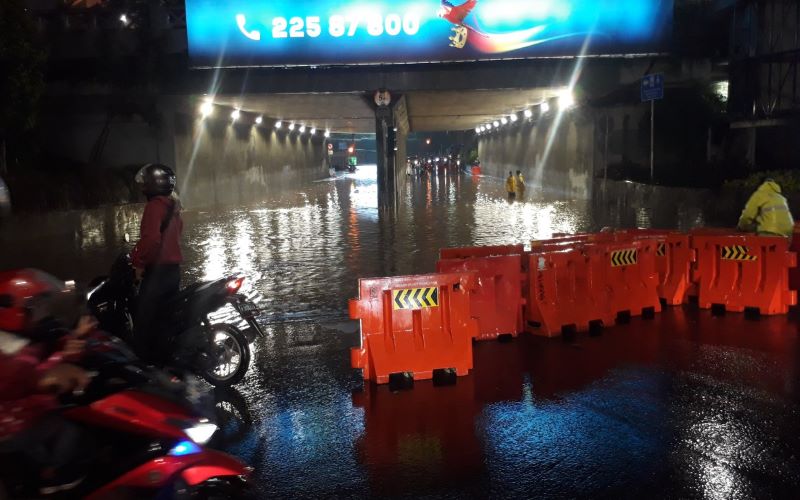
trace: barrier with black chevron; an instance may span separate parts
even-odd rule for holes
[[[657,253],[656,255],[660,257],[666,256],[666,243],[662,242],[660,242],[657,249]]]
[[[612,267],[619,267],[624,266],[633,265],[637,264],[638,258],[638,254],[636,249],[627,249],[623,250],[611,251],[611,261]]]
[[[789,250],[789,242],[787,238],[752,235],[699,229],[692,231],[691,243],[697,254],[697,261],[692,272],[692,281],[696,284],[698,306],[703,309],[721,307],[730,312],[756,311],[762,315],[786,314],[791,306],[797,303],[797,292],[790,289],[788,281],[789,270],[796,265],[796,254]]]
[[[460,272],[364,279],[359,280],[359,297],[349,302],[350,319],[360,320],[360,344],[350,350],[351,367],[363,370],[363,378],[381,384],[389,383],[391,377],[399,375],[417,380],[431,379],[437,370],[453,371],[459,376],[467,375],[472,366],[472,339],[478,335],[478,323],[471,311],[470,297],[477,287],[477,275],[473,272]]]
[[[733,245],[729,246],[721,246],[721,258],[724,260],[747,261],[755,261],[758,259],[757,255],[752,255],[747,247],[742,245]]]
[[[426,308],[438,307],[438,287],[429,287],[427,288],[422,288],[395,290],[392,291],[392,298],[394,310],[410,310]]]

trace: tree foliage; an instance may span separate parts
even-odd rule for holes
[[[33,128],[36,122],[38,104],[44,88],[45,52],[35,43],[36,31],[35,26],[25,7],[25,0],[1,0],[0,5],[0,140],[13,140],[21,134]]]

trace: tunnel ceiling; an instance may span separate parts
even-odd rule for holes
[[[466,130],[508,115],[512,111],[518,111],[557,94],[558,88],[538,88],[532,89],[448,91],[415,91],[406,93],[411,130],[415,132]],[[251,94],[239,96],[216,96],[215,102],[287,121],[293,121],[320,128],[326,128],[336,132],[349,132],[370,133],[375,131],[374,113],[369,101],[372,97],[364,93],[301,94]]]

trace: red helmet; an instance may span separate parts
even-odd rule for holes
[[[58,320],[65,326],[70,327],[80,312],[74,286],[69,286],[51,275],[35,269],[16,270],[0,272],[0,330],[16,333],[32,332],[44,320]]]

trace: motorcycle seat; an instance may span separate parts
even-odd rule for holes
[[[201,282],[190,285],[181,290],[175,295],[171,298],[169,302],[173,304],[182,302],[194,295],[199,293],[208,288],[216,282]]]

